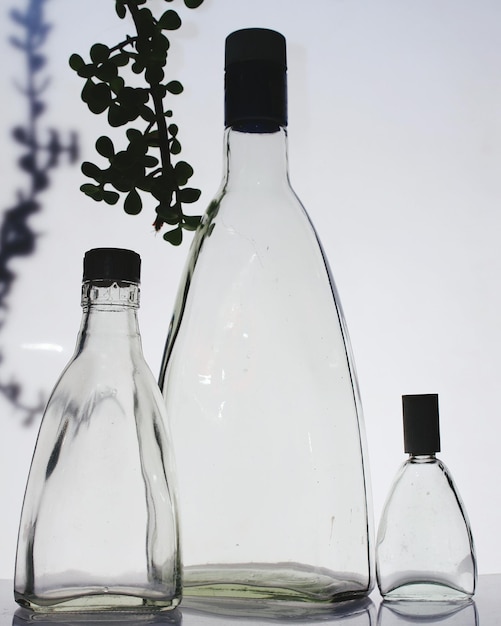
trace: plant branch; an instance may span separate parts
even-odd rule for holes
[[[146,130],[130,128],[126,133],[129,144],[125,150],[116,151],[112,140],[104,135],[95,142],[98,153],[110,161],[107,170],[88,162],[83,163],[82,172],[96,182],[81,185],[82,191],[95,200],[115,204],[124,192],[124,210],[131,215],[139,213],[143,206],[141,195],[149,193],[157,202],[154,225],[156,232],[168,223],[172,228],[162,236],[175,246],[181,243],[183,230],[193,230],[200,222],[200,217],[184,215],[183,206],[198,201],[200,190],[186,186],[193,173],[192,166],[181,160],[174,163],[174,159],[181,151],[177,124],[168,124],[167,119],[173,112],[165,109],[164,100],[167,94],[177,95],[183,91],[182,84],[177,79],[164,84],[167,55],[170,43],[163,31],[178,30],[182,23],[176,11],[167,10],[157,19],[145,5],[148,0],[114,0],[118,16],[123,19],[129,11],[137,33],[135,37],[128,37],[119,44],[111,47],[104,44],[94,44],[90,51],[91,62],[87,63],[77,54],[70,56],[70,65],[86,82],[82,92],[82,98],[94,114],[106,112],[111,127],[122,126],[140,120],[146,123]],[[130,63],[134,74],[143,74],[147,88],[127,86],[118,69]],[[183,0],[187,8],[196,8],[202,4],[203,0]],[[160,160],[148,152],[154,148],[159,150]]]

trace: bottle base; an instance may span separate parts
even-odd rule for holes
[[[274,601],[328,603],[360,598],[369,594],[372,588],[368,578],[353,574],[340,575],[323,568],[316,568],[294,563],[274,564],[251,564],[189,566],[184,568],[184,584],[183,595],[186,602],[191,598],[209,598],[248,599]]]
[[[181,601],[180,597],[173,598],[142,596],[133,591],[116,593],[109,591],[86,591],[84,595],[81,589],[71,590],[65,589],[58,591],[54,591],[41,597],[36,595],[14,593],[15,600],[23,608],[39,613],[73,612],[116,611],[147,612],[163,610],[167,611],[175,609]]]
[[[390,602],[414,601],[435,602],[452,602],[456,603],[469,602],[473,594],[443,584],[431,582],[417,582],[402,585],[387,592],[381,593],[385,601]]]

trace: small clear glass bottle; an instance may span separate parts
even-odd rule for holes
[[[477,575],[476,559],[472,535],[466,512],[449,470],[435,455],[440,449],[438,395],[433,394],[403,396],[403,417],[405,450],[409,455],[397,474],[384,507],[378,531],[376,550],[376,569],[378,586],[385,600],[412,600],[467,601],[474,595]]]
[[[328,602],[365,595],[373,588],[372,526],[363,422],[356,377],[344,318],[329,266],[309,217],[291,187],[288,174],[287,133],[286,44],[283,35],[266,29],[246,29],[229,34],[226,43],[225,106],[225,172],[222,185],[194,238],[171,324],[160,377],[176,452],[183,534],[184,596],[222,597],[317,602]]]
[[[139,302],[140,257],[133,251],[99,247],[85,254],[82,290],[83,315],[75,352],[52,392],[40,428],[26,489],[19,530],[14,589],[16,601],[23,606],[40,611],[112,609],[174,608],[181,598],[181,576],[173,460],[164,428],[165,406],[158,386],[143,357],[137,318]]]

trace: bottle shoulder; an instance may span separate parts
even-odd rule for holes
[[[398,470],[389,492],[383,511],[383,517],[391,515],[393,510],[408,511],[414,510],[429,511],[452,510],[458,509],[464,513],[464,506],[451,472],[442,460],[437,458],[428,462],[416,462],[411,459],[405,461]]]
[[[308,251],[318,253],[318,238],[306,209],[291,187],[285,187],[271,192],[261,189],[250,193],[244,189],[231,189],[223,188],[210,204],[203,217],[201,227],[195,236],[192,248],[212,248],[212,253],[227,255],[229,249],[236,247],[240,254],[253,254],[256,247],[273,252],[275,250],[282,255],[290,247],[295,254],[302,250],[308,255]]]
[[[416,488],[421,485],[426,486],[434,484],[441,485],[442,483],[449,484],[452,480],[451,472],[442,460],[436,457],[425,459],[416,459],[411,457],[402,463],[396,473],[393,483],[393,488]]]

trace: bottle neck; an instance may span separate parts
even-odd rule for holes
[[[229,186],[237,185],[241,187],[266,188],[289,184],[288,171],[287,134],[285,127],[279,127],[273,132],[243,132],[233,127],[228,127],[225,132],[225,186],[227,191]]]
[[[410,453],[409,456],[408,461],[414,463],[432,463],[437,461],[436,453],[422,454],[414,454]]]
[[[83,315],[80,333],[80,341],[92,337],[107,337],[116,339],[122,337],[128,341],[139,340],[139,330],[137,316],[137,310],[139,306],[139,296],[140,292],[138,283],[120,282],[114,282],[107,280],[83,281],[81,303],[83,310]]]

